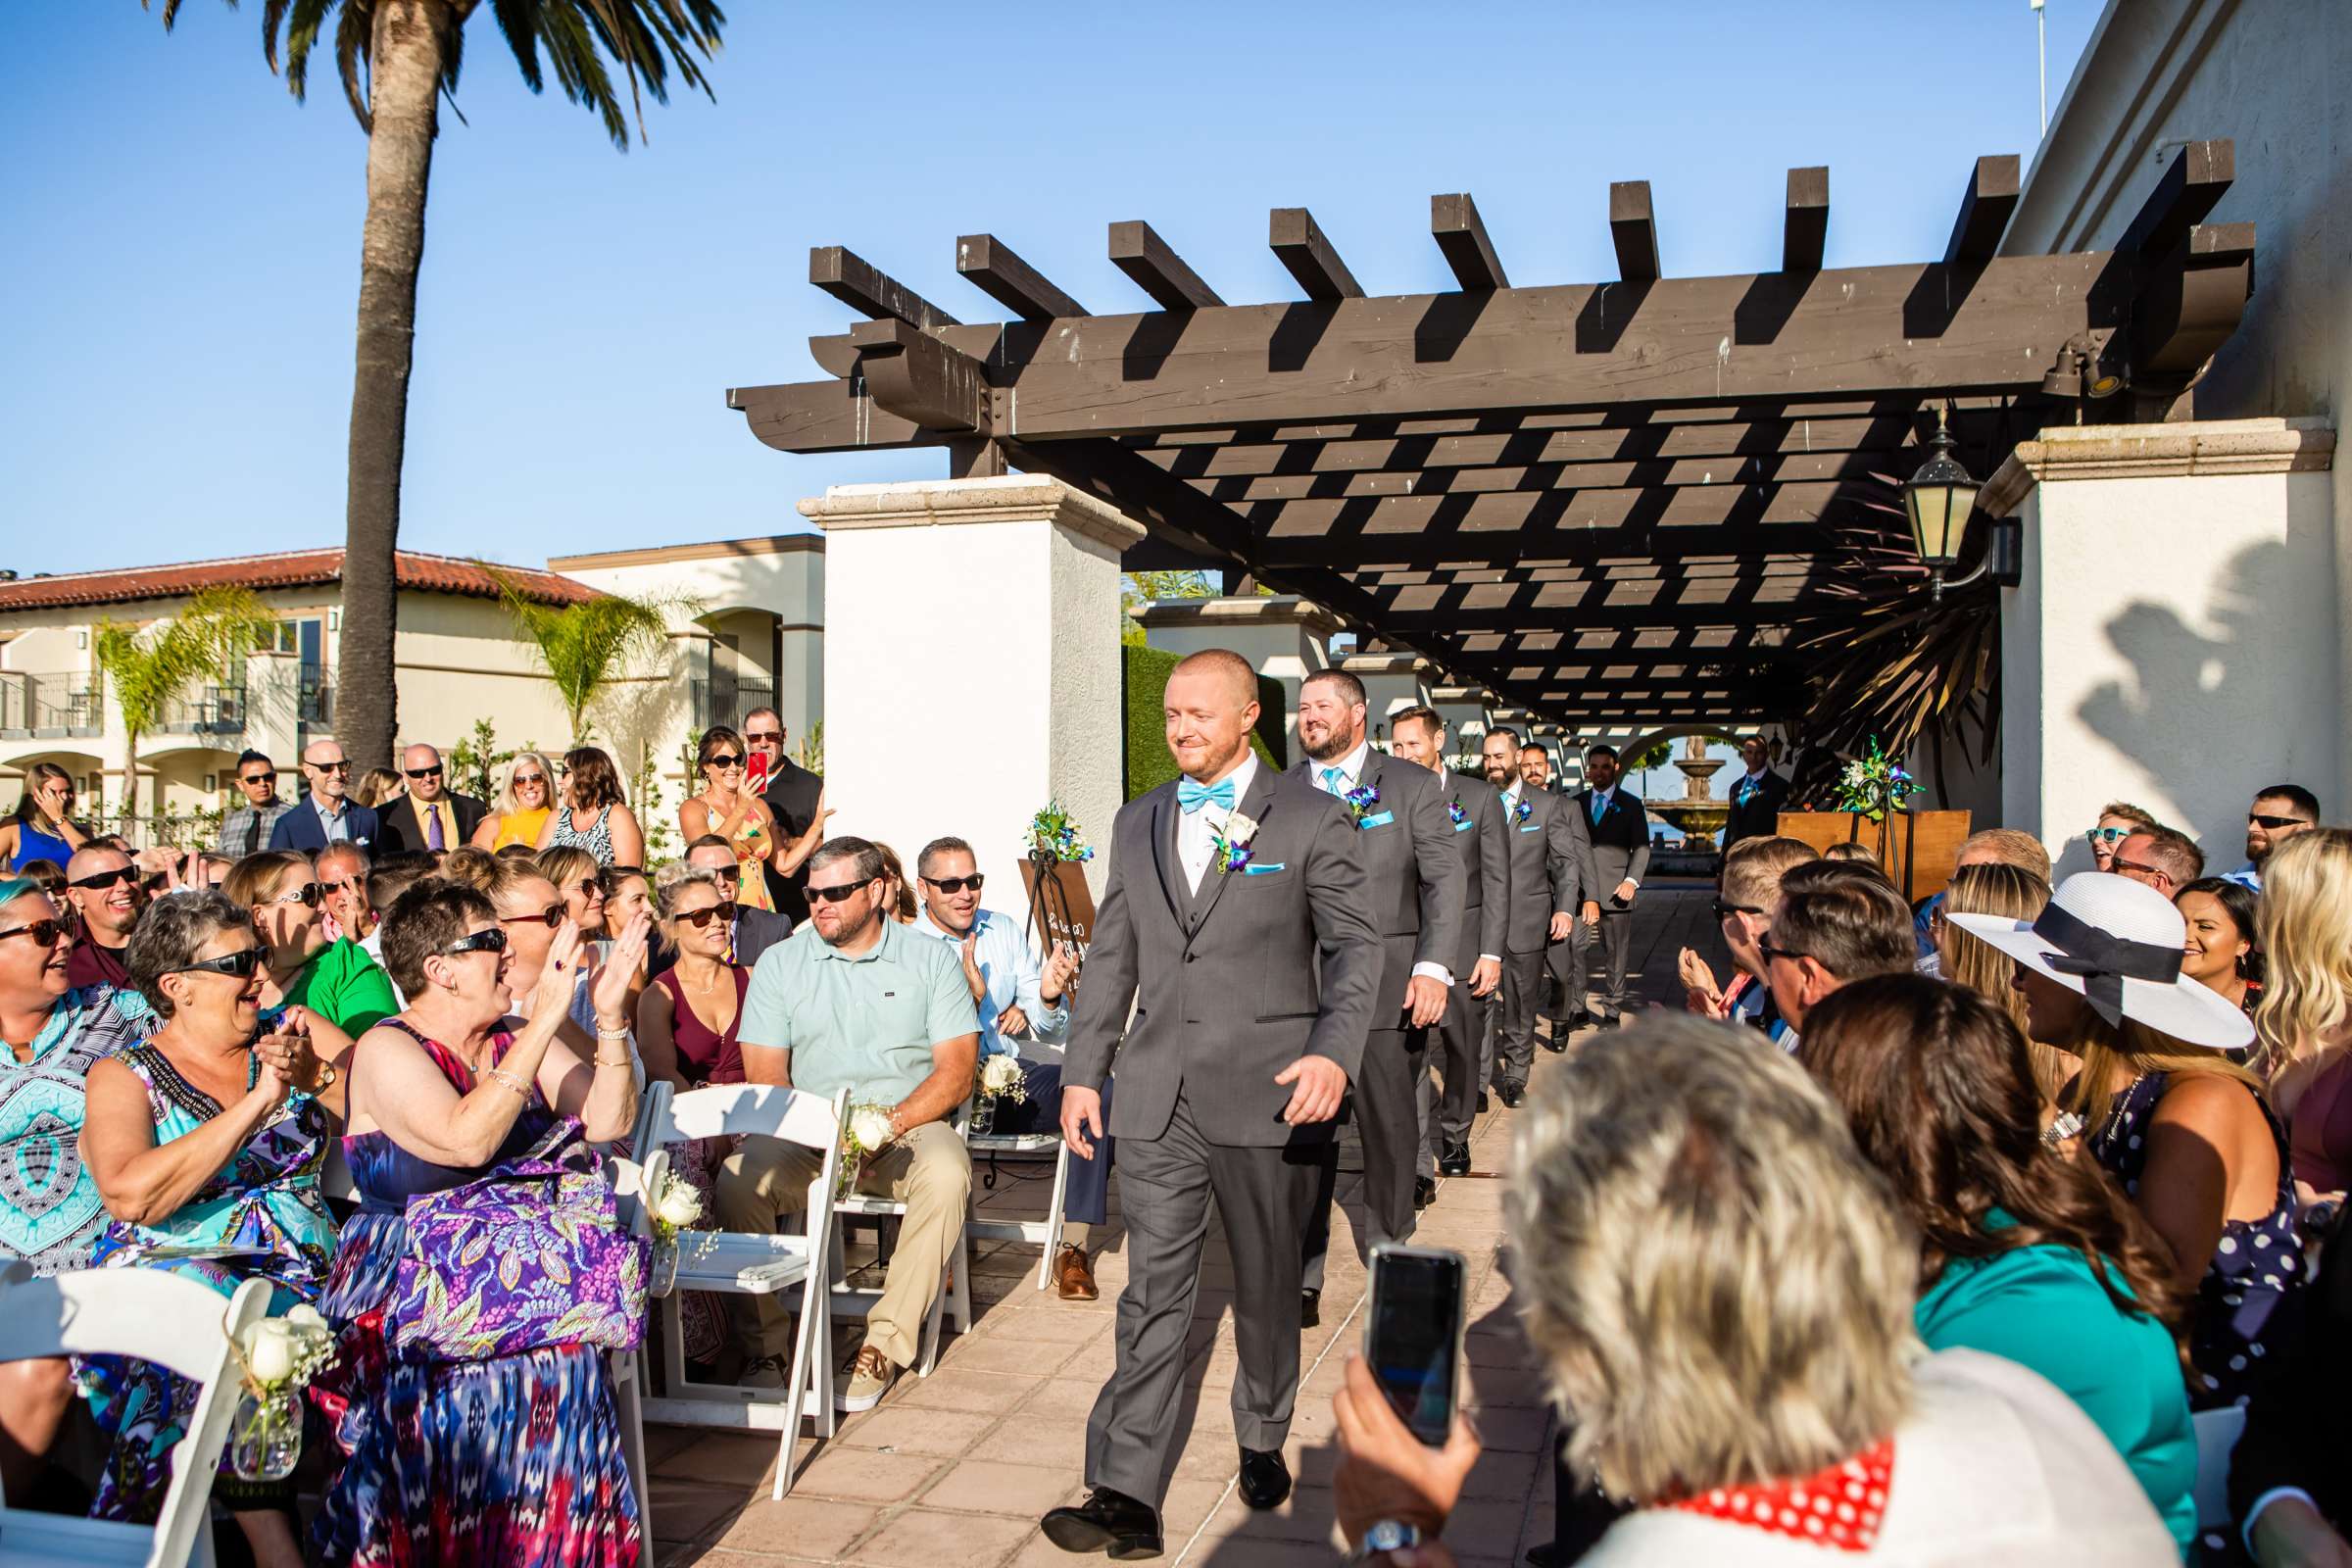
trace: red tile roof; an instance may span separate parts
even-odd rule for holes
[[[150,566],[41,576],[0,582],[0,612],[75,606],[92,606],[184,596],[209,586],[232,585],[257,590],[339,584],[344,552],[340,547]],[[500,595],[492,570],[507,578],[526,598],[549,604],[574,604],[598,597],[596,591],[572,579],[545,571],[485,564],[477,561],[404,551],[395,554],[399,589],[496,599]]]

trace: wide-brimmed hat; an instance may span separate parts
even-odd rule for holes
[[[1947,920],[2047,979],[2083,995],[2111,1026],[2128,1017],[2182,1043],[2213,1050],[2240,1050],[2254,1043],[2254,1026],[2242,1009],[2217,991],[2181,973],[2186,924],[2176,906],[2153,888],[2120,875],[2087,871],[2066,878],[2039,916],[2030,922],[1989,915],[1947,913]]]

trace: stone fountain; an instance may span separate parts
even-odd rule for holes
[[[1686,837],[1707,838],[1721,831],[1728,821],[1729,804],[1711,796],[1711,777],[1727,764],[1707,755],[1707,737],[1693,734],[1686,739],[1683,756],[1673,759],[1673,764],[1686,775],[1685,795],[1677,800],[1643,802],[1650,815],[1667,821]]]

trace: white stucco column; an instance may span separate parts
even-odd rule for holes
[[[1366,691],[1369,727],[1376,740],[1386,742],[1388,718],[1406,708],[1430,705],[1434,667],[1428,660],[1412,652],[1353,654],[1341,661],[1338,667],[1359,679]]]
[[[1030,817],[1052,800],[1060,800],[1102,852],[1122,799],[1124,735],[1118,604],[1121,555],[1145,530],[1111,508],[1050,477],[1014,476],[834,487],[798,509],[827,533],[823,670],[827,805],[835,810],[829,831],[880,840],[898,850],[911,876],[920,845],[942,834],[970,840],[987,882],[986,906],[1019,917],[1027,907],[1019,871]],[[1100,855],[1086,869],[1099,898],[1104,861]]]
[[[1330,665],[1329,639],[1341,628],[1337,619],[1319,606],[1298,596],[1255,596],[1157,601],[1140,607],[1131,616],[1144,627],[1150,647],[1185,657],[1208,648],[1225,648],[1248,660],[1259,674],[1281,682],[1286,698],[1283,719],[1286,736],[1295,735],[1297,705],[1304,678]]]
[[[2314,790],[2330,821],[2344,815],[2347,779],[2342,695],[2351,685],[2341,607],[2346,569],[2336,543],[2328,475],[2335,436],[2324,419],[2261,419],[2057,428],[2020,446],[1980,494],[1980,510],[2024,522],[2024,576],[2002,603],[2001,824],[2033,831],[2061,856],[2059,875],[2089,867],[2082,835],[2110,799],[2135,803],[2197,837],[2214,871],[2242,863],[2243,811],[2257,787],[2290,781]]]

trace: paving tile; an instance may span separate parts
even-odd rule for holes
[[[1036,1529],[1032,1521],[914,1508],[899,1514],[850,1555],[848,1561],[889,1568],[940,1568],[944,1565],[987,1565],[1003,1561]]]
[[[1483,1447],[1492,1450],[1534,1452],[1548,1447],[1550,1434],[1550,1411],[1544,1406],[1488,1408],[1480,1411],[1478,1425]]]
[[[1227,1498],[1216,1513],[1210,1532],[1225,1539],[1283,1541],[1301,1544],[1329,1543],[1336,1546],[1342,1540],[1337,1530],[1334,1494],[1329,1488],[1298,1487],[1275,1510],[1254,1510],[1237,1494]]]
[[[722,1433],[718,1434],[693,1434],[693,1441],[650,1465],[654,1477],[711,1484],[734,1484],[752,1488],[769,1480],[782,1448],[777,1433],[741,1434]],[[649,1460],[652,1451],[649,1430]]]
[[[1047,1305],[998,1309],[979,1325],[990,1336],[1023,1342],[1035,1342],[1074,1346],[1083,1345],[1110,1329],[1114,1316],[1109,1303],[1095,1304],[1059,1301],[1057,1298]]]
[[[855,1501],[889,1503],[906,1499],[944,1466],[937,1457],[906,1454],[893,1454],[833,1445],[817,1455],[797,1478],[794,1495],[809,1495]]]
[[[1089,1418],[1102,1391],[1102,1383],[1094,1379],[1053,1378],[1040,1381],[1033,1396],[1020,1406],[1019,1419],[1024,1422],[1042,1418],[1074,1418],[1082,1422]]]
[[[847,1421],[838,1435],[838,1442],[852,1447],[894,1450],[899,1453],[960,1456],[1002,1417],[998,1414],[916,1408],[879,1408]]]
[[[1524,1502],[1534,1495],[1539,1486],[1548,1492],[1552,1472],[1547,1456],[1486,1449],[1464,1482],[1463,1493],[1465,1497]]]
[[[870,1530],[881,1515],[877,1507],[804,1496],[797,1492],[778,1502],[762,1495],[752,1501],[712,1544],[729,1551],[823,1558],[837,1557]]]
[[[1051,1508],[1079,1500],[1086,1491],[1079,1472],[1045,1467],[973,1459],[956,1464],[927,1490],[918,1501],[923,1508],[1008,1515],[1035,1521]]]
[[[969,1450],[967,1458],[1059,1469],[1071,1475],[1083,1474],[1086,1432],[1084,1419],[1069,1415],[1032,1421],[1019,1417],[1002,1424]]]
[[[942,1355],[939,1368],[1044,1376],[1052,1375],[1085,1352],[1078,1346],[1016,1339],[1000,1335],[976,1334],[957,1338]]]
[[[752,1490],[740,1485],[698,1485],[672,1482],[655,1485],[651,1510],[651,1534],[657,1542],[691,1542],[700,1540],[723,1521],[733,1517],[747,1505]]]
[[[982,1371],[942,1363],[929,1378],[901,1378],[882,1407],[957,1410],[986,1413],[1008,1410],[1026,1398],[1048,1380],[1041,1378]]]

